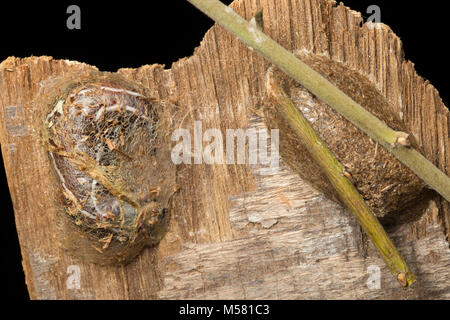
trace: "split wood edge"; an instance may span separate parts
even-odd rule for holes
[[[359,193],[356,188],[347,178],[345,168],[336,158],[326,145],[326,144],[316,133],[302,113],[298,110],[290,99],[281,88],[275,76],[272,67],[267,71],[266,80],[266,87],[268,98],[289,125],[294,132],[301,140],[313,159],[318,163],[322,170],[338,193],[341,199],[355,216],[379,252],[388,267],[403,287],[406,288],[416,281],[416,278],[378,220],[374,215]]]
[[[242,41],[249,47],[255,50],[315,95],[380,144],[410,169],[429,186],[450,202],[450,178],[435,166],[416,150],[410,146],[408,133],[395,131],[369,112],[326,79],[265,34],[255,23],[249,23],[230,8],[217,0],[186,0],[192,4]]]

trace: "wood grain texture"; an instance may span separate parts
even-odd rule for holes
[[[39,123],[33,101],[41,87],[53,78],[74,72],[87,72],[96,68],[80,63],[43,57],[19,59],[11,57],[0,64],[0,140],[13,204],[28,288],[32,299],[205,299],[209,298],[286,299],[331,298],[369,299],[394,298],[450,298],[450,253],[448,239],[450,227],[450,208],[448,202],[437,197],[424,204],[426,211],[419,220],[392,228],[389,233],[419,280],[410,290],[402,291],[371,244],[367,244],[355,219],[343,208],[315,191],[282,162],[278,172],[256,165],[180,165],[178,171],[181,188],[177,197],[169,231],[158,247],[146,249],[133,263],[120,267],[102,267],[82,262],[66,254],[58,245],[54,215],[60,190],[51,182],[48,159],[39,137]],[[424,149],[426,157],[448,174],[450,169],[449,113],[433,86],[416,74],[413,64],[405,60],[400,39],[385,25],[362,25],[361,14],[327,0],[237,0],[231,6],[248,21],[259,9],[263,9],[265,32],[289,50],[306,50],[343,63],[366,76],[388,100]],[[179,106],[180,121],[173,125],[190,129],[195,120],[201,120],[204,128],[261,128],[265,123],[257,111],[264,93],[264,76],[269,64],[218,26],[213,26],[192,57],[179,60],[169,70],[160,65],[147,65],[137,69],[120,69],[119,73],[149,88],[155,98],[168,100]],[[80,289],[70,289],[67,270],[70,265],[79,266],[81,273]],[[381,270],[381,287],[372,290],[367,284],[371,270]]]

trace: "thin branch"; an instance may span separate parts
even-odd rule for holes
[[[268,97],[307,149],[311,156],[318,164],[338,193],[341,199],[356,217],[366,233],[372,241],[392,273],[405,288],[415,282],[416,278],[409,268],[405,261],[392,242],[383,228],[353,184],[346,177],[346,172],[344,167],[336,158],[328,148],[323,140],[318,136],[302,113],[298,110],[290,99],[283,91],[279,85],[271,69],[267,72],[266,86]]]
[[[286,73],[360,129],[382,145],[400,161],[408,167],[419,177],[440,194],[448,201],[450,201],[450,178],[435,166],[417,151],[409,146],[408,134],[390,129],[386,124],[370,113],[322,76],[274,41],[264,33],[255,25],[248,22],[218,0],[187,0],[227,30],[232,33],[247,45],[261,54],[267,59]]]

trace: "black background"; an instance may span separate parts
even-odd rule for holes
[[[184,0],[156,1],[141,1],[129,0],[120,5],[109,1],[72,1],[51,2],[39,1],[31,3],[17,2],[0,5],[0,62],[9,56],[25,57],[30,56],[50,55],[57,59],[67,59],[81,61],[95,66],[104,71],[114,71],[122,67],[138,67],[144,64],[162,63],[169,69],[172,63],[183,57],[191,55],[200,42],[205,32],[213,25],[212,21]],[[370,15],[366,13],[367,6],[375,4],[381,7],[381,21],[389,25],[403,41],[406,58],[414,62],[418,74],[429,80],[439,91],[444,101],[448,106],[449,99],[446,78],[449,68],[447,45],[448,37],[448,13],[443,6],[444,1],[430,1],[419,4],[409,1],[345,0],[344,4],[361,13],[365,19]],[[11,201],[2,162],[0,166],[2,203],[2,249],[1,262],[3,271],[1,281],[3,289],[13,299],[28,299]],[[73,3],[81,7],[81,30],[67,30],[66,25],[66,8]],[[228,4],[232,1],[222,1]]]

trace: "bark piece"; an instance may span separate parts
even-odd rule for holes
[[[0,65],[0,139],[17,225],[28,288],[32,299],[62,299],[249,298],[297,299],[306,298],[450,298],[450,251],[444,235],[449,231],[449,204],[439,198],[422,203],[427,210],[420,218],[390,230],[390,235],[419,280],[410,290],[402,291],[370,244],[366,246],[356,221],[337,204],[325,198],[302,180],[286,164],[276,173],[263,166],[225,165],[180,165],[177,174],[182,188],[174,202],[177,210],[172,216],[167,234],[157,247],[147,249],[134,261],[123,267],[101,266],[82,262],[63,251],[56,241],[58,231],[54,219],[55,207],[47,201],[60,193],[51,182],[47,155],[39,138],[32,102],[45,82],[69,73],[88,72],[97,68],[80,63],[41,57],[23,59],[9,58]],[[449,115],[435,88],[416,74],[412,63],[404,60],[400,39],[384,24],[375,29],[363,24],[361,14],[327,0],[238,0],[231,6],[249,21],[262,8],[265,32],[290,50],[303,50],[325,56],[365,75],[383,95],[423,149],[425,156],[447,174],[450,167]],[[210,128],[264,128],[264,119],[256,112],[264,94],[264,76],[269,64],[218,26],[213,26],[192,57],[180,60],[168,70],[158,65],[119,70],[120,74],[148,88],[151,96],[178,105],[180,111],[173,125],[191,129],[195,120],[202,120],[203,130]],[[79,270],[80,282],[75,281]]]

